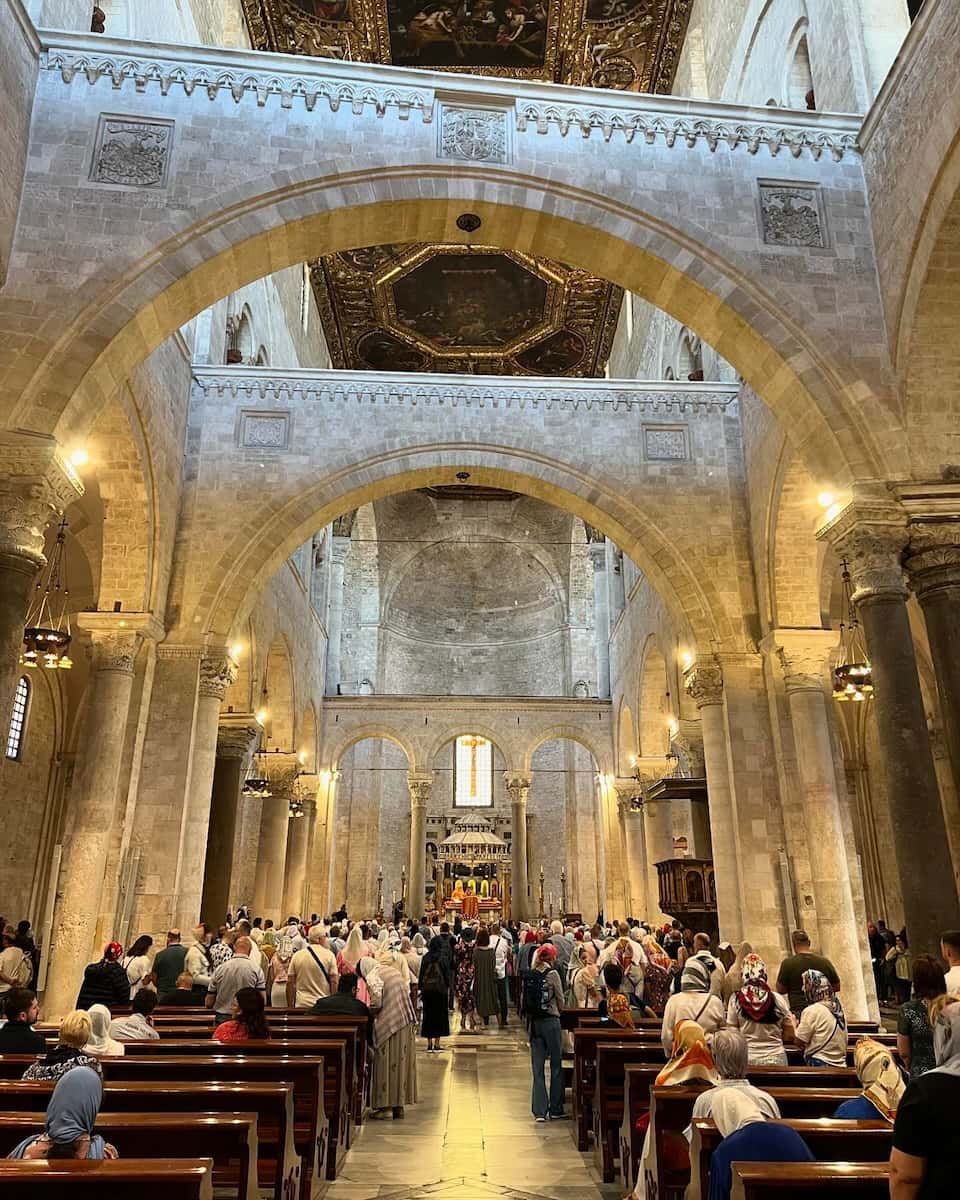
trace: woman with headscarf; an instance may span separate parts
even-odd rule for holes
[[[910,1082],[897,1108],[890,1161],[890,1193],[893,1200],[903,1197],[936,1198],[957,1196],[957,1171],[960,1160],[960,1129],[957,1118],[960,1107],[960,998],[952,995],[940,997],[931,1004],[930,1018],[933,1029],[935,1068]]]
[[[401,938],[399,949],[399,955],[403,958],[406,963],[410,973],[412,982],[416,983],[419,973],[421,959],[414,946],[410,937],[406,936]],[[420,937],[419,933],[415,936]]]
[[[738,1162],[791,1163],[814,1162],[814,1156],[798,1133],[785,1124],[768,1121],[766,1114],[750,1094],[734,1089],[727,1089],[717,1096],[712,1107],[713,1119],[723,1139],[711,1157],[708,1200],[729,1200],[732,1184],[732,1163]]]
[[[345,944],[337,955],[338,974],[357,974],[359,961],[367,952],[364,945],[360,924],[354,924],[351,928]]]
[[[461,1014],[461,1032],[477,1032],[481,1023],[476,1011],[474,996],[474,945],[475,931],[468,925],[462,931],[460,939],[454,950],[455,976],[454,987],[456,1001]]]
[[[29,1137],[17,1145],[7,1157],[11,1159],[114,1159],[118,1157],[116,1149],[93,1132],[102,1097],[102,1084],[99,1075],[89,1067],[78,1067],[62,1077],[55,1086],[47,1108],[43,1133]]]
[[[598,955],[595,946],[589,940],[577,943],[572,956],[569,971],[569,987],[575,1008],[597,1009],[601,998],[601,987],[597,962]]]
[[[111,942],[105,946],[101,960],[88,965],[85,969],[83,982],[76,1003],[76,1009],[88,1009],[94,1004],[103,1004],[109,1007],[129,1004],[131,992],[130,982],[124,969],[119,963],[124,949],[119,943]]]
[[[69,1071],[81,1066],[91,1067],[98,1075],[101,1071],[99,1059],[94,1055],[87,1053],[84,1048],[91,1038],[91,1019],[86,1011],[76,1010],[66,1015],[61,1024],[57,1045],[42,1058],[31,1064],[22,1075],[24,1080],[56,1081]]]
[[[112,1018],[109,1010],[104,1005],[94,1004],[88,1011],[91,1028],[90,1039],[83,1048],[84,1053],[98,1057],[111,1056],[123,1056],[125,1052],[124,1044],[108,1036]]]
[[[706,1088],[715,1086],[719,1079],[703,1028],[694,1020],[680,1020],[677,1025],[669,1060],[655,1080],[655,1086],[689,1086]],[[643,1200],[647,1193],[647,1179],[656,1179],[656,1149],[649,1125],[649,1113],[645,1113],[638,1124],[638,1130],[646,1120],[643,1145],[633,1197],[637,1200]],[[672,1165],[679,1169],[689,1162],[689,1150],[683,1134],[665,1135],[664,1150]]]
[[[854,1066],[863,1089],[860,1097],[841,1103],[833,1115],[835,1119],[860,1120],[877,1120],[879,1116],[893,1125],[899,1103],[905,1091],[905,1086],[901,1072],[895,1061],[891,1050],[870,1038],[861,1038],[854,1049]]]
[[[757,954],[751,953],[745,956],[741,965],[741,986],[729,1001],[726,1013],[726,1024],[741,1030],[747,1040],[749,1061],[753,1065],[787,1065],[787,1056],[783,1045],[794,1043],[795,1025],[786,997],[774,992],[769,984],[765,963]]]
[[[725,1015],[723,1004],[719,996],[711,992],[712,976],[705,964],[697,957],[689,956],[681,976],[681,991],[670,996],[664,1010],[661,1039],[665,1053],[669,1054],[673,1043],[675,1030],[682,1020],[692,1020],[700,1024],[706,1033],[713,1033],[724,1025]]]
[[[646,958],[646,964],[644,968],[644,994],[646,1003],[658,1016],[662,1016],[672,988],[671,959],[651,932],[643,937],[641,942]]]
[[[802,975],[803,992],[808,1002],[801,1014],[800,1022],[796,1032],[796,1042],[803,1051],[805,1063],[809,1066],[821,1066],[840,1067],[846,1066],[847,1040],[846,1020],[841,1003],[830,982],[823,973],[815,969],[808,969]]]
[[[357,998],[367,1005],[371,1011],[378,1010],[382,1003],[383,987],[380,969],[376,961],[371,956],[364,956],[359,961],[357,970],[358,984]]]
[[[371,1102],[374,1117],[383,1117],[390,1108],[395,1119],[403,1118],[405,1105],[418,1102],[415,1052],[416,1014],[410,999],[409,983],[404,980],[398,963],[390,960],[391,952],[384,947],[376,963],[381,989],[381,1002],[374,1015],[374,1041],[375,1051],[371,1088]],[[361,959],[361,968],[370,959]]]
[[[427,1038],[427,1052],[438,1052],[442,1050],[441,1039],[450,1035],[448,997],[452,981],[443,940],[440,936],[434,936],[421,962],[419,980],[419,992],[422,1004],[421,1036]]]

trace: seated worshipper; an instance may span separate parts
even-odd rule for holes
[[[443,939],[435,935],[431,940],[427,952],[421,961],[419,977],[419,994],[422,1006],[421,1036],[427,1038],[427,1052],[439,1052],[442,1048],[439,1042],[450,1034],[449,1021],[448,996],[452,981]]]
[[[815,1158],[799,1134],[786,1125],[770,1121],[752,1096],[736,1089],[723,1090],[715,1099],[712,1108],[712,1117],[723,1140],[712,1155],[710,1167],[708,1200],[729,1200],[732,1186],[732,1164],[736,1162],[789,1163],[814,1162]]]
[[[99,1075],[88,1067],[80,1066],[61,1077],[56,1084],[47,1107],[43,1133],[29,1137],[17,1145],[7,1157],[11,1159],[45,1159],[49,1160],[80,1159],[98,1160],[119,1158],[116,1149],[93,1131],[102,1099],[102,1083]]]
[[[92,1006],[88,1011],[91,1027],[90,1037],[83,1049],[85,1053],[99,1057],[115,1057],[124,1056],[125,1048],[120,1041],[111,1036],[111,1013],[105,1006],[97,1004]]]
[[[474,979],[473,994],[477,1013],[482,1021],[481,1030],[489,1025],[489,1018],[499,1014],[499,995],[497,985],[495,950],[491,947],[490,932],[485,928],[481,928],[477,934],[473,960]]]
[[[776,1102],[770,1094],[751,1084],[746,1078],[748,1063],[748,1044],[743,1032],[734,1028],[723,1028],[713,1035],[710,1048],[717,1072],[720,1077],[715,1087],[703,1092],[695,1101],[692,1118],[712,1119],[713,1100],[724,1088],[734,1088],[750,1096],[772,1121],[780,1118],[780,1111]]]
[[[0,950],[0,996],[13,988],[27,988],[31,982],[34,973],[32,960],[28,951],[17,944],[18,938],[17,931],[13,926],[4,924],[0,928],[2,932],[2,950]]]
[[[935,1000],[946,993],[943,962],[933,955],[921,954],[913,959],[913,981],[914,999],[909,1000],[899,1008],[897,1022],[897,1051],[912,1080],[935,1067],[933,1049],[933,1035],[928,1006]]]
[[[319,999],[309,1011],[311,1015],[357,1015],[367,1017],[367,1041],[372,1047],[374,1030],[372,1015],[369,1007],[357,998],[358,976],[352,973],[339,975],[337,994]]]
[[[643,969],[644,977],[644,995],[646,1006],[658,1017],[662,1017],[667,1002],[671,993],[673,982],[671,971],[671,959],[652,934],[647,933],[641,940],[647,963]]]
[[[188,972],[184,971],[177,977],[175,989],[162,997],[163,1006],[191,1007],[197,1005],[196,996],[193,985],[193,976]]]
[[[572,994],[573,1005],[578,1008],[597,1009],[601,999],[601,988],[597,963],[598,953],[592,942],[577,942],[569,968],[569,989]]]
[[[263,994],[255,988],[248,987],[239,989],[233,1002],[231,1019],[218,1025],[211,1036],[215,1042],[228,1042],[266,1039],[270,1037],[270,1032],[265,1016],[265,1003]]]
[[[725,1014],[721,998],[710,990],[713,973],[700,956],[689,955],[681,975],[681,991],[671,996],[666,1004],[663,1018],[661,1039],[665,1052],[669,1054],[672,1046],[676,1027],[682,1019],[691,1019],[701,1025],[706,1033],[713,1033],[725,1024]]]
[[[374,1057],[370,1099],[374,1117],[384,1116],[389,1108],[395,1120],[403,1118],[405,1105],[417,1102],[416,1033],[416,1015],[411,1000],[408,980],[403,977],[399,964],[389,962],[390,951],[381,952],[376,964],[382,986],[381,1001],[374,1018]],[[370,960],[363,959],[361,965]]]
[[[654,1086],[683,1086],[710,1087],[716,1085],[719,1079],[703,1028],[695,1021],[681,1019],[677,1024],[676,1033],[668,1062],[656,1078]],[[649,1190],[651,1196],[659,1195],[659,1188],[654,1190],[656,1175],[656,1148],[650,1128],[649,1112],[645,1112],[637,1121],[637,1131],[645,1133],[634,1193],[635,1200],[644,1200]],[[689,1164],[689,1149],[683,1135],[667,1133],[664,1144],[666,1157],[672,1167],[680,1171]]]
[[[879,1116],[893,1125],[899,1103],[905,1091],[903,1077],[891,1050],[871,1038],[861,1038],[854,1048],[854,1066],[863,1088],[861,1096],[840,1104],[833,1115],[835,1119],[858,1120],[877,1120]]]
[[[960,1154],[960,998],[951,995],[939,998],[930,1005],[936,1068],[910,1081],[897,1108],[890,1161],[890,1194],[893,1200],[916,1197],[920,1200],[957,1197]]]
[[[110,1025],[110,1035],[119,1041],[158,1040],[160,1035],[151,1023],[151,1015],[157,1003],[157,996],[153,991],[145,989],[137,993],[132,1002],[130,1016],[115,1018]]]
[[[131,1000],[139,990],[151,981],[151,963],[147,952],[153,944],[153,939],[148,935],[141,935],[130,947],[127,954],[121,958],[120,964],[126,971],[131,990]]]
[[[0,1054],[12,1054],[43,1053],[46,1048],[46,1041],[43,1035],[35,1031],[32,1027],[40,1015],[36,993],[26,988],[12,988],[3,995],[3,1008],[5,1023],[0,1029]]]
[[[338,974],[336,957],[326,944],[322,926],[316,925],[311,927],[306,944],[294,952],[287,967],[286,991],[285,998],[287,1006],[303,1009],[310,1008],[319,998],[335,994],[338,982]]]
[[[803,1051],[805,1063],[809,1066],[828,1066],[841,1067],[846,1065],[847,1039],[846,1020],[840,1000],[828,978],[820,970],[810,969],[803,973],[803,988],[807,1003],[801,1014],[799,1025],[794,1039]]]
[[[105,947],[102,959],[98,962],[89,964],[85,969],[83,982],[76,1003],[77,1009],[88,1009],[94,1004],[103,1004],[107,1007],[128,1005],[130,1001],[130,983],[126,972],[119,962],[122,955],[122,947],[119,943],[111,942]]]
[[[606,962],[602,970],[605,994],[598,1004],[598,1012],[601,1018],[614,1022],[622,1028],[635,1029],[635,1024],[632,1009],[628,998],[622,990],[623,980],[623,971],[617,962]]]
[[[263,992],[266,998],[266,982],[262,972],[251,963],[249,954],[252,944],[248,937],[240,937],[235,940],[233,956],[217,967],[212,976],[205,1002],[206,1007],[212,1009],[220,1022],[229,1020],[237,992],[244,987],[252,987]]]
[[[23,1075],[23,1080],[55,1081],[74,1068],[87,1065],[99,1074],[101,1070],[98,1057],[85,1052],[84,1048],[91,1039],[91,1018],[86,1011],[74,1010],[63,1019],[59,1031],[57,1045],[42,1058],[28,1067]]]
[[[785,997],[773,991],[768,983],[766,967],[760,956],[751,953],[745,957],[741,966],[741,987],[729,1000],[726,1013],[726,1024],[742,1030],[749,1049],[749,1063],[756,1065],[787,1065],[787,1056],[783,1045],[794,1043],[795,1024]]]

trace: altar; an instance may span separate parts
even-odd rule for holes
[[[449,836],[440,843],[437,849],[435,871],[435,895],[438,907],[446,919],[481,920],[491,921],[509,918],[510,851],[505,842],[493,832],[490,822],[481,816],[459,819]]]

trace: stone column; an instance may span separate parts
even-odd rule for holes
[[[793,733],[797,767],[802,788],[806,838],[819,933],[819,950],[833,961],[841,978],[845,1008],[852,1019],[868,1019],[868,1001],[863,974],[859,924],[855,912],[824,689],[829,658],[836,649],[839,635],[833,630],[775,630],[763,647],[777,654],[783,671]]]
[[[71,502],[83,494],[83,486],[52,438],[37,434],[2,432],[0,436],[0,730],[7,731],[19,670],[19,659],[28,609],[33,598],[36,574],[45,561],[43,553],[46,525],[61,514]]]
[[[221,704],[227,689],[236,678],[237,664],[226,655],[203,656],[200,662],[197,700],[190,767],[181,826],[180,850],[175,888],[175,923],[183,930],[191,927],[199,920],[210,816]]]
[[[220,717],[217,740],[217,752],[214,772],[200,914],[203,920],[214,926],[220,925],[231,906],[230,886],[234,864],[234,851],[244,778],[257,744],[261,729],[252,714],[227,714]]]
[[[614,784],[617,794],[623,827],[626,859],[626,877],[628,888],[628,915],[642,919],[648,919],[650,890],[649,871],[644,824],[644,814],[642,804],[634,803],[641,795],[640,784],[633,778],[617,778]]]
[[[322,915],[329,915],[341,902],[331,895],[331,874],[334,862],[335,842],[333,835],[336,810],[336,789],[342,773],[338,770],[324,769],[318,774],[317,807],[311,856],[308,867],[307,907],[312,911],[317,911]]]
[[[701,720],[717,897],[719,928],[722,937],[735,945],[744,938],[739,879],[739,855],[736,836],[736,818],[733,792],[730,779],[723,708],[723,672],[718,664],[695,664],[684,673],[684,686],[697,706]]]
[[[906,925],[913,953],[938,951],[940,931],[960,925],[960,908],[930,744],[906,604],[907,596],[901,560],[907,541],[906,515],[885,495],[872,496],[865,492],[819,533],[848,563],[854,587],[853,600],[862,623],[872,667],[874,689],[873,698]]]
[[[134,676],[135,661],[142,639],[162,637],[163,630],[150,614],[80,613],[76,624],[90,633],[92,652],[91,671],[86,692],[79,753],[69,797],[69,828],[65,837],[58,891],[59,897],[50,945],[51,955],[44,998],[44,1011],[52,1020],[73,1009],[85,967],[98,948],[94,946],[111,838],[119,818],[117,796]]]
[[[610,623],[611,629],[615,626],[625,606],[625,583],[623,575],[623,560],[622,551],[607,539],[606,545],[607,555],[607,577],[610,597],[609,601]]]
[[[292,914],[308,919],[310,914],[305,911],[306,877],[310,834],[316,813],[316,802],[312,795],[305,794],[302,801],[303,815],[289,820],[286,854],[283,908],[283,918]],[[308,792],[316,789],[316,775],[301,775],[301,786]]]
[[[528,890],[527,819],[526,814],[528,796],[532,781],[532,776],[504,772],[504,780],[511,802],[512,828],[511,857],[511,908],[514,920],[528,920],[530,909]]]
[[[593,541],[589,544],[588,551],[594,574],[594,624],[596,648],[597,693],[600,698],[610,698],[610,670],[609,651],[610,617],[606,570],[606,543]]]
[[[344,597],[344,563],[351,544],[350,537],[332,536],[330,548],[330,564],[329,587],[327,602],[327,648],[325,682],[325,690],[328,695],[337,695],[337,687],[340,682],[341,644]]]
[[[424,911],[425,897],[426,810],[432,796],[433,772],[422,773],[410,772],[407,777],[411,804],[410,844],[407,892],[406,915],[419,919]]]
[[[256,870],[254,904],[256,914],[282,922],[291,914],[282,912],[290,803],[299,764],[297,754],[273,752],[262,756],[272,795],[263,800]]]

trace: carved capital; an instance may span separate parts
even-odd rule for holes
[[[222,702],[227,690],[235,680],[237,675],[237,664],[227,655],[203,656],[200,662],[199,691],[200,695],[214,698]]]
[[[411,806],[415,808],[425,808],[432,798],[433,777],[432,773],[409,773],[407,777]]]
[[[532,776],[505,772],[503,778],[512,804],[526,805],[530,788],[532,784]]]
[[[0,434],[0,555],[14,559],[24,559],[35,568],[43,565],[44,531],[49,522],[62,514],[69,504],[82,495],[84,490],[81,481],[53,438],[38,434],[7,432]]]
[[[272,794],[276,797],[292,798],[294,783],[299,773],[300,765],[297,753],[273,752],[264,753],[257,763],[262,762],[266,777],[269,781]]]
[[[164,634],[163,626],[149,613],[94,613],[78,613],[76,620],[77,627],[90,633],[94,672],[109,671],[133,675],[137,653],[144,640],[159,640]]]
[[[249,764],[262,731],[253,714],[225,714],[221,716],[218,726],[217,747],[217,757],[242,760],[245,766]]]
[[[905,564],[911,586],[921,601],[942,590],[960,587],[960,517],[950,520],[910,522],[909,531],[909,544]]]
[[[806,691],[822,691],[825,685],[825,673],[831,656],[839,644],[839,636],[835,631],[819,629],[780,629],[767,636],[761,644],[761,649],[777,658],[782,668],[787,692]]]
[[[685,689],[699,710],[708,706],[721,704],[723,697],[723,673],[721,667],[714,663],[695,664],[683,671],[683,681]]]
[[[624,816],[631,814],[642,814],[642,785],[637,779],[630,777],[619,777],[614,779],[613,786],[617,794],[618,808]]]
[[[838,556],[848,562],[853,588],[853,600],[856,604],[882,595],[906,597],[902,557],[908,539],[906,511],[881,487],[860,490],[864,493],[846,506],[836,518],[816,532],[818,540],[828,541]]]

